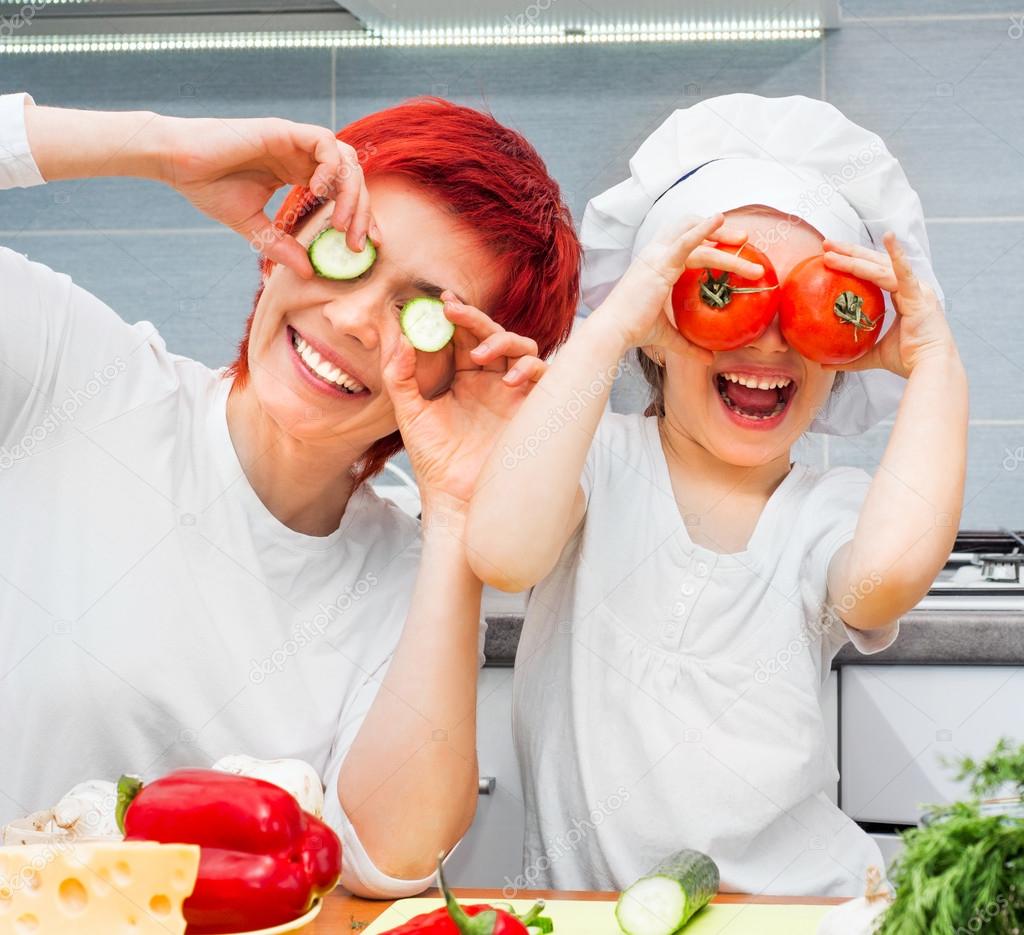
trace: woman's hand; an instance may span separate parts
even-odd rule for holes
[[[624,347],[660,348],[666,351],[692,356],[708,364],[712,359],[711,352],[690,343],[674,328],[671,301],[672,288],[684,269],[714,268],[734,272],[742,277],[756,279],[764,273],[761,266],[728,252],[713,248],[705,242],[711,240],[730,245],[740,245],[747,241],[746,231],[725,225],[722,213],[706,219],[688,218],[659,232],[637,257],[606,299],[592,316],[606,319],[609,326],[620,332]]]
[[[305,250],[295,239],[276,230],[264,210],[276,190],[286,185],[308,185],[317,195],[335,200],[331,225],[347,232],[349,247],[358,250],[367,235],[377,240],[358,154],[325,128],[274,118],[238,119],[165,117],[149,111],[89,111],[25,105],[25,124],[33,158],[46,181],[107,176],[133,176],[161,181],[182,193],[202,212],[245,236],[256,249],[307,279],[314,275]]]
[[[863,356],[847,364],[825,367],[832,370],[886,369],[906,378],[921,360],[931,357],[958,358],[958,353],[950,327],[935,293],[928,285],[918,280],[894,234],[888,231],[883,239],[887,254],[854,244],[827,240],[823,243],[825,266],[857,276],[891,293],[897,318],[886,334]]]
[[[443,502],[444,508],[465,509],[481,469],[498,438],[529,392],[546,370],[546,364],[537,357],[537,342],[504,329],[479,309],[459,302],[451,292],[444,292],[445,316],[456,325],[454,337],[454,376],[451,385],[442,395],[429,400],[422,397],[415,378],[416,352],[403,334],[382,374],[393,403],[399,427],[417,479],[426,515],[432,506]]]
[[[336,199],[330,223],[337,229],[347,231],[347,243],[352,250],[361,250],[368,235],[377,240],[358,152],[325,128],[278,119],[160,118],[163,122],[158,177],[185,196],[197,209],[246,237],[255,248],[275,262],[283,263],[307,280],[314,275],[306,251],[295,238],[277,230],[264,211],[268,200],[284,185],[306,185],[318,196]]]

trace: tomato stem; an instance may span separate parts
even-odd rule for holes
[[[842,321],[853,326],[855,341],[859,341],[859,334],[860,330],[870,331],[875,329],[879,322],[880,318],[873,320],[867,316],[863,310],[863,298],[855,292],[847,290],[841,293],[835,300],[833,310],[834,314]]]
[[[733,295],[757,293],[774,290],[779,286],[747,287],[737,287],[729,284],[729,271],[723,271],[719,277],[715,277],[710,269],[706,269],[704,278],[700,281],[700,295],[705,304],[715,308],[721,309],[728,305]]]

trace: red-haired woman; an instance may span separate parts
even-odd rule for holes
[[[568,333],[577,300],[579,247],[557,187],[529,143],[485,114],[438,100],[414,101],[361,119],[338,133],[277,119],[179,119],[143,112],[104,113],[45,108],[21,94],[0,97],[0,189],[98,175],[143,177],[169,184],[205,213],[248,237],[263,253],[261,282],[238,361],[222,372],[169,352],[150,324],[129,325],[67,277],[0,246],[0,505],[6,528],[0,550],[0,746],[0,822],[51,804],[78,781],[130,771],[154,777],[180,765],[206,765],[229,753],[305,759],[326,781],[325,814],[345,843],[345,885],[368,895],[406,895],[426,887],[436,854],[454,845],[471,822],[476,801],[475,706],[481,587],[464,556],[464,513],[480,464],[544,366],[541,361]],[[378,258],[359,279],[338,282],[314,274],[304,248],[329,226],[345,232],[352,250],[373,238]],[[400,333],[397,309],[419,295],[439,295],[456,330],[452,345],[437,353],[418,353]],[[365,484],[404,443],[416,472],[423,508],[421,527]],[[295,185],[272,225],[263,210],[274,190]]]

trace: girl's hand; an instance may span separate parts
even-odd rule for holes
[[[454,378],[449,388],[441,395],[427,401],[421,394],[415,378],[416,352],[403,334],[382,375],[393,403],[399,427],[418,482],[425,515],[432,505],[443,500],[446,508],[466,509],[478,476],[499,435],[548,366],[537,357],[537,344],[531,339],[505,330],[479,309],[459,302],[451,292],[444,292],[445,316],[456,325],[454,337]]]
[[[593,316],[602,318],[620,334],[624,347],[660,348],[667,351],[693,356],[710,364],[713,354],[690,343],[677,331],[672,322],[671,289],[685,268],[714,268],[733,272],[745,278],[757,278],[763,274],[763,267],[728,252],[712,248],[705,242],[711,240],[730,245],[741,245],[748,238],[743,230],[725,225],[723,214],[705,219],[688,218],[659,232],[635,260]]]
[[[275,262],[283,263],[307,280],[314,275],[305,250],[295,238],[275,229],[264,208],[276,190],[286,185],[307,185],[317,196],[336,199],[330,223],[338,230],[346,230],[349,248],[360,250],[367,236],[379,238],[370,213],[369,198],[357,152],[325,128],[278,119],[159,118],[164,121],[157,177],[189,199],[199,210],[246,237],[255,248]]]
[[[827,240],[823,243],[825,263],[827,267],[857,276],[891,293],[897,316],[888,332],[863,356],[847,364],[824,367],[831,370],[887,369],[906,378],[921,360],[934,356],[957,357],[958,353],[952,333],[936,294],[928,285],[918,280],[894,234],[888,231],[883,239],[887,254],[858,245]]]

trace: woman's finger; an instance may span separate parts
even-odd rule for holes
[[[885,291],[894,292],[897,288],[897,279],[894,271],[890,265],[881,265],[878,261],[850,256],[832,251],[827,251],[824,255],[825,266],[836,271],[844,272],[873,283]],[[875,254],[879,259],[884,260],[884,255]]]
[[[339,154],[339,164],[334,207],[332,214],[332,225],[336,230],[350,231],[363,183],[362,172],[354,153],[346,144],[336,141],[336,148]]]
[[[523,356],[514,362],[502,379],[505,384],[511,387],[520,386],[529,383],[536,383],[541,379],[548,369],[548,363],[535,356]]]
[[[340,189],[343,162],[339,142],[326,130],[318,137],[313,155],[316,165],[312,176],[306,184],[313,194],[322,198],[334,198]]]
[[[360,169],[358,176],[358,191],[356,204],[350,224],[347,230],[346,242],[351,250],[360,251],[364,248],[368,234],[370,222],[370,197]]]
[[[400,429],[427,406],[427,402],[421,394],[415,377],[416,367],[416,352],[412,345],[404,335],[400,334],[390,357],[382,372],[383,383],[394,408]]]
[[[516,358],[528,356],[537,356],[538,352],[537,343],[531,339],[513,332],[503,331],[491,335],[470,351],[473,358],[478,364],[483,365],[498,357]]]
[[[450,290],[446,290],[441,294],[444,301],[444,315],[456,326],[452,344],[454,351],[454,370],[461,371],[476,369],[478,365],[471,352],[481,343],[491,336],[504,330],[482,311],[458,300]],[[506,366],[493,359],[487,368],[504,372]]]
[[[445,303],[445,315],[452,323],[465,329],[467,333],[475,337],[477,345],[492,335],[505,330],[485,313],[479,309],[461,302],[449,292],[445,292],[441,295]]]
[[[259,252],[275,263],[280,263],[292,270],[303,279],[312,279],[314,274],[306,249],[291,235],[285,234],[273,225],[267,216],[261,212],[250,220],[239,232],[249,240],[250,244],[258,245]]]

